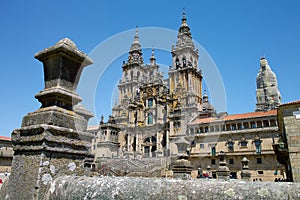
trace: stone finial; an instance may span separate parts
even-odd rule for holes
[[[249,161],[245,156],[241,161],[242,165],[241,178],[245,180],[249,181],[251,177],[251,172],[249,171],[249,167],[248,165]]]
[[[12,171],[6,188],[0,192],[0,199],[44,199],[45,192],[49,187],[52,180],[62,175],[83,175],[87,170],[83,168],[94,158],[89,152],[93,135],[86,132],[87,122],[92,115],[85,110],[83,106],[77,104],[81,99],[75,91],[83,68],[93,62],[85,54],[79,51],[74,43],[68,39],[63,39],[53,46],[42,51],[34,56],[43,63],[44,71],[45,89],[35,96],[43,105],[36,111],[28,113],[23,119],[21,128],[14,130],[12,134],[12,142],[15,154],[14,155],[12,165]]]
[[[219,156],[220,160],[219,164],[220,164],[217,172],[218,178],[218,179],[229,180],[230,178],[230,171],[228,167],[227,166],[226,159],[225,155],[226,156],[225,152],[221,151],[218,156]]]
[[[64,38],[57,43],[53,46],[43,50],[35,54],[35,58],[42,62],[44,67],[44,72],[45,90],[36,95],[36,98],[42,103],[42,107],[46,107],[54,105],[72,110],[74,104],[75,105],[82,100],[75,92],[81,75],[82,68],[93,63],[93,62],[86,54],[78,50],[74,42],[67,38]]]
[[[174,174],[174,178],[185,179],[190,179],[192,170],[191,162],[187,160],[187,155],[186,153],[187,149],[190,145],[190,143],[183,137],[179,137],[174,143],[176,144],[178,151],[178,158],[173,164],[173,165],[172,169]]]
[[[178,150],[178,154],[181,155],[186,155],[187,148],[191,145],[190,144],[184,137],[182,137],[178,138],[175,142],[174,140],[174,144],[176,144]]]

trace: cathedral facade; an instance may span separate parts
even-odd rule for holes
[[[112,114],[106,123],[102,117],[99,126],[89,129],[90,132],[94,132],[96,136],[92,145],[92,152],[95,156],[95,162],[99,163],[99,168],[105,166],[111,169],[119,165],[119,172],[125,166],[132,166],[137,172],[139,166],[145,169],[155,162],[157,167],[167,171],[172,161],[178,154],[177,147],[174,142],[182,137],[191,144],[187,150],[190,156],[189,158],[195,170],[199,167],[209,170],[216,171],[218,164],[218,153],[222,151],[228,154],[233,171],[232,176],[238,178],[241,170],[240,161],[246,155],[252,162],[254,173],[261,174],[264,169],[268,169],[268,177],[271,172],[279,170],[283,167],[277,164],[276,157],[272,149],[272,144],[278,140],[277,127],[277,117],[276,108],[281,104],[281,98],[278,88],[276,76],[272,71],[265,58],[261,58],[259,72],[256,79],[257,83],[256,97],[257,101],[255,112],[235,115],[229,115],[225,113],[217,113],[209,101],[205,90],[202,96],[202,74],[198,67],[198,51],[195,47],[185,14],[183,14],[181,25],[178,32],[176,45],[171,47],[172,61],[168,74],[168,79],[164,79],[156,60],[153,49],[148,64],[145,64],[137,30],[130,48],[128,58],[122,65],[122,76],[118,85],[118,100],[112,109]]]

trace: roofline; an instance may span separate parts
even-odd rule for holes
[[[206,122],[202,122],[200,121],[199,123],[195,122],[190,122],[189,125],[204,124],[211,123],[215,123],[226,122],[240,120],[251,119],[264,117],[277,116],[278,114],[277,110],[271,110],[267,111],[251,112],[246,113],[236,114],[228,115],[223,118],[214,117],[204,118],[202,119],[211,119],[211,120]],[[251,114],[258,114],[255,116],[248,116],[242,117],[242,115],[248,115]],[[226,119],[226,118],[237,115],[236,116],[236,118],[232,119]],[[241,117],[238,116],[240,115]],[[195,121],[197,120],[196,118]],[[199,120],[201,120],[200,118]]]
[[[11,138],[6,136],[0,136],[0,140],[11,141]]]
[[[292,105],[300,104],[300,100],[296,100],[294,101],[285,103],[280,105],[279,107],[283,106]]]

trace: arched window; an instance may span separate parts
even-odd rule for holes
[[[177,57],[175,61],[176,69],[178,68],[180,64],[179,63],[179,59]]]
[[[149,98],[148,101],[148,106],[149,108],[153,106],[153,98]]]
[[[182,60],[183,66],[186,66],[186,58],[184,56]]]
[[[153,114],[152,113],[148,113],[148,125],[154,124],[153,123]]]

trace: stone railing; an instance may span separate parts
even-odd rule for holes
[[[204,199],[208,200],[243,199],[252,200],[262,199],[266,200],[273,199],[287,200],[300,198],[300,183],[274,182],[247,182],[239,180],[223,181],[219,180],[203,179],[182,180],[165,178],[141,178],[119,177],[88,177],[66,176],[62,176],[53,181],[46,195],[46,199],[54,200],[59,199],[90,199],[136,199],[134,200],[143,199],[189,199]]]

